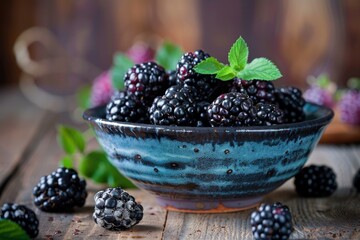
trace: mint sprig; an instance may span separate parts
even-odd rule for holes
[[[59,160],[59,165],[68,168],[74,168],[78,165],[78,170],[81,175],[91,179],[97,183],[105,183],[112,187],[134,188],[136,186],[122,175],[119,172],[110,162],[103,150],[86,151],[86,147],[87,143],[86,138],[83,133],[76,129],[64,125],[58,127],[57,137],[59,144],[66,154],[63,158]]]
[[[5,240],[11,240],[15,239],[20,240],[30,240],[30,238],[27,234],[19,225],[12,221],[5,219],[0,219],[0,239]]]
[[[275,64],[269,60],[265,58],[256,58],[248,64],[249,49],[246,43],[242,37],[239,37],[236,42],[232,46],[228,54],[229,65],[222,64],[215,57],[208,58],[202,61],[198,64],[194,68],[197,73],[204,74],[216,74],[216,78],[225,81],[230,80],[236,77],[240,78],[244,80],[265,80],[269,81],[278,79],[283,76]]]

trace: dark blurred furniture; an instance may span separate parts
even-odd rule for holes
[[[28,27],[37,25],[46,27],[52,31],[69,55],[83,58],[104,70],[111,65],[113,53],[119,50],[125,51],[135,41],[146,41],[155,46],[164,38],[182,45],[185,50],[203,48],[219,58],[226,60],[226,52],[232,42],[241,34],[248,42],[251,50],[250,58],[262,56],[270,58],[277,63],[284,74],[284,78],[278,82],[305,88],[305,79],[310,74],[318,75],[323,72],[328,72],[334,80],[342,84],[351,76],[360,76],[360,29],[358,25],[360,21],[360,0],[346,0],[342,1],[330,0],[308,1],[286,0],[269,1],[263,0],[230,0],[225,2],[218,0],[188,0],[176,1],[158,0],[150,1],[112,0],[102,1],[80,0],[76,1],[66,0],[26,0],[14,0],[0,2],[0,13],[3,20],[0,24],[0,50],[1,56],[0,65],[1,85],[14,84],[18,81],[19,73],[15,64],[12,48],[17,36]],[[35,56],[40,57],[47,53],[35,48]]]

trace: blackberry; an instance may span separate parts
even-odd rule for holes
[[[168,77],[168,84],[169,88],[171,86],[177,85],[177,74],[176,70],[171,70],[173,71],[167,71]]]
[[[195,98],[197,93],[195,89],[190,87],[186,87],[182,85],[177,85],[171,87],[167,89],[164,96],[158,97],[155,99],[149,111],[150,115],[150,119],[151,123],[158,125],[165,125],[188,126],[194,126],[196,122],[196,107]]]
[[[111,82],[111,76],[110,71],[105,71],[107,72],[104,72],[95,79],[92,86],[91,91],[91,99],[90,97],[91,106],[96,107],[94,106],[99,106],[107,104],[109,102],[114,91],[114,89]]]
[[[253,235],[256,240],[279,239],[288,239],[293,231],[292,217],[289,208],[285,205],[280,204],[282,203],[275,203],[271,205],[269,204],[262,204],[257,211],[254,211],[251,215],[251,221],[252,231]]]
[[[303,121],[305,119],[305,115],[303,111],[303,106],[305,105],[305,101],[302,97],[302,94],[300,90],[294,87],[281,87],[283,88],[276,89],[275,92],[276,102],[280,108],[284,111],[284,122],[287,123],[291,123]]]
[[[215,127],[220,126],[246,126],[259,125],[260,123],[257,118],[255,109],[253,105],[253,101],[246,94],[235,92],[230,93],[222,94],[214,101],[208,106],[208,116],[211,126]]]
[[[193,68],[199,63],[203,60],[211,56],[202,50],[197,50],[193,52],[188,52],[183,55],[177,65],[177,75],[180,81],[182,81],[186,79],[187,78],[195,78],[199,76],[199,74],[194,71]]]
[[[35,186],[33,190],[34,200],[34,204],[40,209],[47,212],[51,212],[68,211],[72,209],[76,206],[80,207],[84,206],[87,195],[86,186],[85,180],[81,180],[75,170],[62,167],[51,173],[50,175],[44,176],[41,178],[39,183]]]
[[[327,107],[332,108],[335,104],[332,94],[329,90],[316,86],[312,86],[304,92],[303,96],[306,101],[320,105],[327,106]]]
[[[233,81],[233,85],[231,89],[231,92],[240,92],[246,94],[252,99],[255,104],[259,102],[270,103],[274,103],[276,99],[275,96],[275,88],[272,82],[268,81],[256,80],[252,80],[248,81],[239,79],[240,78],[235,78]]]
[[[200,102],[196,104],[197,118],[196,126],[199,127],[206,127],[210,126],[208,117],[207,112],[208,106],[211,104],[208,102]]]
[[[184,84],[184,86],[188,87],[188,86],[196,88],[197,92],[196,101],[208,101],[213,94],[216,89],[217,89],[219,80],[215,79],[214,76],[208,75],[200,75],[196,77],[189,77],[182,80],[178,77],[177,82],[179,84]]]
[[[340,118],[343,122],[354,125],[360,125],[360,91],[358,90],[349,90],[344,93],[344,94],[339,102],[338,106],[340,114]]]
[[[295,184],[296,190],[299,195],[303,197],[325,197],[329,196],[333,194],[337,188],[336,175],[330,167],[325,166],[321,166],[311,165],[312,166],[304,167],[295,177]]]
[[[360,193],[360,168],[355,175],[353,180],[353,184],[357,191],[358,192]]]
[[[265,125],[267,126],[281,124],[284,122],[283,117],[284,117],[284,113],[278,106],[274,104],[262,103],[261,102],[255,105],[255,109],[257,117],[260,121],[260,125]]]
[[[116,121],[144,123],[147,122],[148,116],[147,111],[147,107],[143,105],[143,103],[133,95],[124,96],[120,93],[118,96],[114,96],[112,100],[108,104],[106,108],[106,118],[111,121]]]
[[[30,209],[23,205],[21,205],[10,203],[6,203],[1,207],[0,212],[0,218],[9,220],[14,222],[18,224],[31,238],[35,238],[38,234],[39,232],[38,228],[39,224],[39,222],[35,213]]]
[[[153,101],[155,97],[163,94],[167,87],[168,82],[167,75],[163,67],[153,62],[147,62],[145,63],[137,64],[129,69],[124,78],[125,86],[126,91],[127,95],[134,95],[138,99],[144,102],[144,105],[150,105]]]
[[[125,191],[120,188],[109,188],[106,190],[97,192],[94,197],[95,203],[95,210],[93,214],[93,218],[96,224],[98,224],[102,227],[111,230],[123,230],[128,229],[137,224],[142,220],[143,216],[143,206],[136,202],[134,197],[130,195]]]

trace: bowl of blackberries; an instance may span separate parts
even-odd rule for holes
[[[170,210],[186,212],[228,212],[246,209],[258,204],[266,194],[274,190],[299,172],[319,140],[324,130],[333,117],[333,113],[329,108],[305,102],[299,89],[292,87],[275,87],[273,80],[283,77],[276,65],[266,58],[256,58],[248,63],[248,48],[246,42],[240,37],[232,46],[228,55],[229,64],[224,64],[202,50],[185,53],[178,61],[176,69],[167,72],[159,63],[149,62],[134,65],[124,75],[124,89],[115,93],[108,104],[86,110],[84,116],[94,130],[99,144],[103,147],[112,163],[120,172],[131,180],[140,188],[154,194],[160,205]]]

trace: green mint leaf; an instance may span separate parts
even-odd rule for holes
[[[95,182],[100,183],[107,183],[111,187],[134,188],[136,187],[132,182],[120,174],[116,167],[113,166],[109,161],[104,151],[92,151],[86,155],[82,158],[79,164],[79,172],[84,176],[90,178]]]
[[[64,156],[59,162],[60,167],[71,168],[75,167],[73,165],[73,159],[69,156]]]
[[[233,68],[229,66],[225,65],[227,66],[225,66],[217,73],[216,78],[221,80],[225,81],[233,79],[236,75],[236,74]]]
[[[360,78],[356,78],[352,77],[354,78],[350,78],[347,83],[347,85],[350,89],[359,90],[360,90]]]
[[[228,54],[228,60],[230,64],[231,67],[237,71],[243,70],[246,65],[248,60],[249,51],[248,47],[246,43],[242,37],[239,37],[235,43],[232,46]]]
[[[168,42],[164,42],[158,49],[156,53],[155,59],[157,63],[164,67],[165,69],[169,71],[177,69],[176,68],[176,66],[179,60],[183,54],[183,52],[180,47],[172,43]]]
[[[84,86],[86,87],[82,87],[76,94],[76,98],[78,106],[82,109],[86,109],[86,108],[90,107],[91,88],[91,86]]]
[[[3,240],[15,240],[13,239],[20,240],[30,240],[30,238],[24,230],[17,224],[16,223],[6,219],[0,219],[0,239]]]
[[[220,63],[217,59],[213,57],[210,57],[206,59],[197,64],[194,69],[197,73],[204,74],[215,74],[219,72],[224,66],[224,64]]]
[[[82,153],[84,152],[86,144],[86,142],[81,132],[73,128],[62,125],[58,127],[58,131],[57,138],[59,144],[67,154],[73,154],[77,151],[79,151]]]
[[[256,58],[250,63],[245,66],[245,68],[237,73],[237,77],[238,77],[244,80],[255,80],[253,79],[262,80],[275,80],[281,77],[282,77],[282,75],[276,65],[269,60],[265,58]]]
[[[118,90],[123,90],[124,88],[124,77],[129,68],[131,68],[134,64],[134,63],[130,58],[125,55],[121,53],[118,53],[114,55],[113,66],[110,71],[111,71],[111,75],[112,83],[113,87]]]

